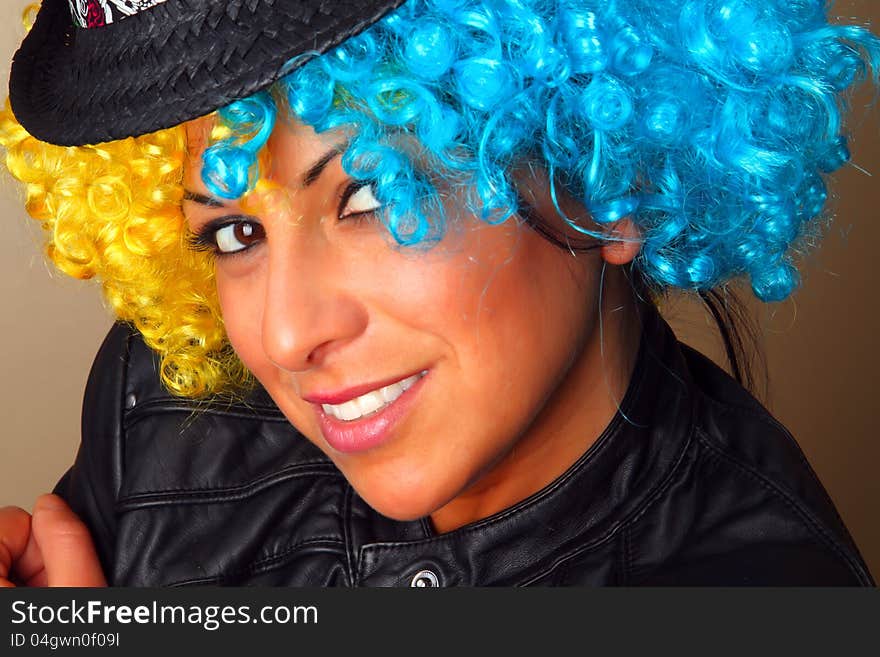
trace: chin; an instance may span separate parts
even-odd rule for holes
[[[408,484],[399,478],[389,477],[380,477],[381,481],[372,481],[356,480],[346,475],[355,490],[364,501],[377,512],[389,518],[400,521],[411,521],[430,515],[446,504],[454,495],[443,495],[441,490],[435,485],[430,487],[419,482],[412,481]],[[389,481],[395,482],[393,487],[388,486]]]
[[[358,493],[367,504],[380,514],[394,520],[401,521],[411,521],[427,516],[436,511],[439,505],[425,503],[417,499],[409,499],[403,500],[382,495],[372,495],[368,492],[362,493],[355,488]]]

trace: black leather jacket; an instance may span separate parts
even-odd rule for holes
[[[456,585],[872,585],[871,577],[836,510],[793,438],[758,402],[708,359],[677,340],[665,321],[651,311],[629,389],[618,413],[594,445],[555,482],[509,509],[440,536],[426,519],[400,523],[379,515],[361,500],[328,458],[301,436],[260,389],[241,405],[197,404],[170,397],[158,384],[154,355],[127,325],[117,324],[109,333],[95,361],[84,401],[83,438],[75,463],[55,488],[91,528],[108,581],[115,585],[451,586]]]

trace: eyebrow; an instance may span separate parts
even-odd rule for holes
[[[328,164],[345,150],[345,144],[334,148],[325,153],[319,160],[307,170],[302,180],[302,186],[307,187],[317,181]]]
[[[224,203],[218,199],[184,189],[183,200],[188,200],[210,207],[226,207]]]

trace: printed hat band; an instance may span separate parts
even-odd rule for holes
[[[108,25],[149,9],[167,0],[68,0],[73,24],[78,27],[86,29]]]

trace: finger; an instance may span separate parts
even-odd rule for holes
[[[13,571],[15,579],[21,585],[27,587],[44,587],[48,586],[47,577],[43,556],[35,539],[33,531],[31,531],[27,545],[21,557],[13,566]],[[33,526],[33,519],[31,523]]]
[[[31,530],[31,515],[23,509],[13,506],[0,507],[0,586],[7,587],[16,585],[12,582],[13,576],[19,577],[16,566],[27,546]]]
[[[32,531],[36,542],[43,556],[48,586],[62,587],[69,586],[91,587],[107,585],[88,529],[63,500],[56,495],[46,494],[36,500],[32,521]]]

